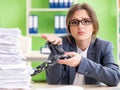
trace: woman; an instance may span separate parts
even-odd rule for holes
[[[62,45],[63,49],[66,51],[65,54],[66,55],[71,56],[71,58],[64,60],[58,60],[57,64],[49,68],[48,69],[46,72],[47,78],[47,82],[50,84],[73,84],[77,85],[90,84],[100,84],[101,82],[109,86],[114,86],[118,85],[120,78],[120,74],[118,65],[115,64],[114,59],[112,48],[112,44],[108,41],[102,40],[96,37],[96,33],[97,35],[99,25],[98,22],[96,15],[94,11],[88,4],[84,3],[85,4],[76,4],[72,6],[68,12],[66,20],[66,24],[69,35],[68,35],[61,37],[57,37],[46,35],[42,35],[41,37],[54,44]],[[51,51],[50,57],[53,55]]]

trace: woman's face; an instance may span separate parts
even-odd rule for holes
[[[92,21],[88,15],[86,11],[87,10],[82,9],[77,11],[76,11],[70,21],[70,30],[71,34],[75,39],[75,40],[79,41],[77,40],[82,41],[83,41],[91,39],[92,34],[94,30]]]

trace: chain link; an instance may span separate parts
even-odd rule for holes
[[[33,76],[47,69],[52,62],[53,61],[48,60],[46,61],[40,65],[35,68],[34,69],[34,73],[30,76]]]
[[[56,64],[57,60],[62,59],[66,59],[70,58],[70,56],[64,55],[56,55],[52,57],[51,56],[50,60],[48,60],[44,62],[40,65],[33,69],[34,71],[34,72],[31,76],[37,75],[39,73],[47,69],[47,68]]]

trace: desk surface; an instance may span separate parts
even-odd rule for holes
[[[110,87],[103,85],[98,86],[96,85],[85,85],[81,86],[82,88],[83,86],[84,90],[120,90],[120,83],[118,86],[114,87]],[[64,85],[50,85],[46,83],[42,82],[43,83],[38,82],[40,83],[34,83],[33,81],[32,86],[32,90],[34,90],[41,87],[42,88],[46,88],[44,87],[49,88],[47,87],[51,88],[56,87],[60,87]]]

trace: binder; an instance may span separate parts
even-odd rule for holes
[[[69,1],[68,0],[64,0],[64,8],[68,8],[68,5]]]
[[[67,33],[66,26],[66,15],[64,15],[64,32],[62,33]]]
[[[33,17],[33,33],[38,33],[38,17],[39,16],[35,15]]]
[[[32,33],[33,29],[33,16],[31,15],[29,15],[29,33]]]
[[[59,0],[54,0],[54,8],[59,8]]]
[[[59,33],[64,33],[64,26],[65,24],[64,19],[64,15],[60,15],[60,28]]]
[[[29,33],[32,34],[38,33],[38,16],[36,15],[30,15],[29,18]]]
[[[68,4],[68,8],[70,8],[73,4],[73,0],[69,0]]]
[[[60,30],[59,26],[60,28],[59,24],[60,25],[59,19],[59,15],[55,15],[54,19],[54,23],[55,27],[54,25],[55,31],[55,33],[59,33],[59,28]]]
[[[54,8],[54,0],[49,0],[49,6],[50,8]]]
[[[56,15],[55,18],[54,23],[55,27],[54,25],[55,30],[56,31],[54,32],[58,34],[59,33],[63,34],[61,33],[66,33],[66,15]]]
[[[59,8],[64,8],[64,0],[59,0]]]

